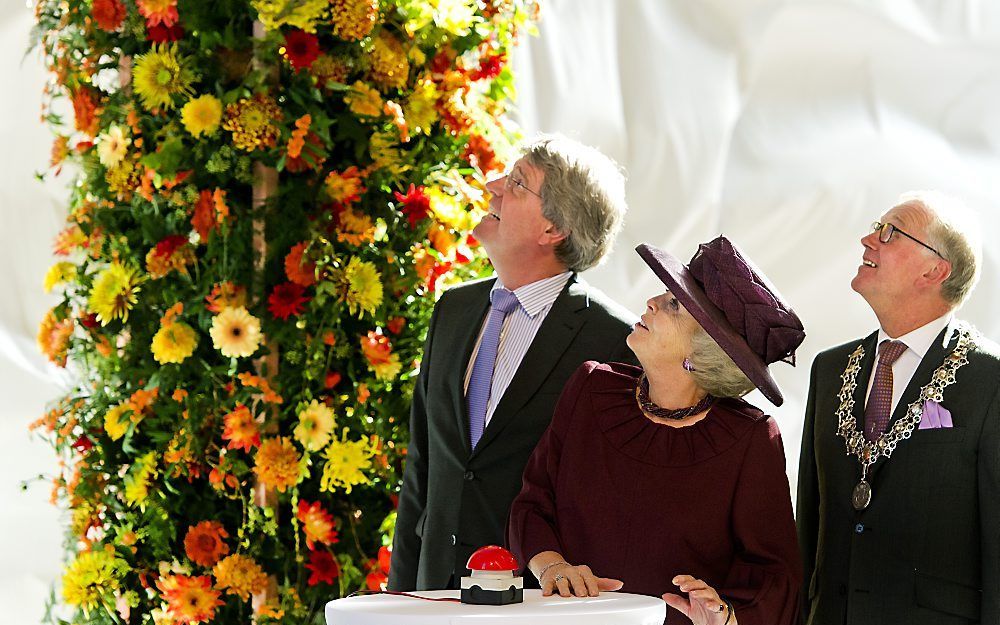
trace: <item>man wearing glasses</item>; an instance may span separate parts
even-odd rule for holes
[[[1000,623],[1000,348],[953,315],[977,282],[981,255],[976,230],[961,207],[939,193],[906,194],[861,240],[864,254],[851,287],[865,298],[879,320],[880,328],[867,337],[818,354],[813,364],[804,426],[798,485],[797,520],[806,581],[804,611],[807,625],[934,624]]]
[[[476,548],[502,543],[510,504],[520,490],[523,467],[549,422],[565,381],[586,360],[635,362],[624,340],[636,318],[578,279],[576,274],[598,264],[610,249],[626,210],[624,180],[615,163],[595,150],[561,137],[544,137],[525,147],[523,154],[507,175],[486,185],[491,196],[488,213],[474,231],[494,266],[496,277],[458,286],[444,293],[434,309],[411,410],[410,440],[399,503],[388,585],[391,590],[458,588],[461,576],[470,575],[465,563]]]

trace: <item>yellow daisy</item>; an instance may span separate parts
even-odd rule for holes
[[[346,493],[350,493],[354,485],[367,483],[371,480],[364,472],[372,468],[371,460],[375,453],[374,449],[369,439],[365,437],[357,441],[347,440],[348,429],[344,428],[340,441],[335,439],[326,450],[324,454],[327,460],[324,466],[321,481],[321,491],[331,492],[342,487]]]
[[[383,287],[380,274],[373,263],[361,260],[357,257],[352,257],[347,266],[344,273],[347,288],[344,298],[352,315],[356,313],[360,316],[366,312],[372,315],[383,300]]]
[[[152,339],[151,351],[155,360],[160,364],[173,363],[181,363],[194,352],[198,342],[195,330],[183,322],[174,321],[162,325]]]
[[[262,339],[262,335],[260,331],[260,321],[243,307],[227,308],[214,318],[210,332],[214,347],[227,357],[246,357],[252,355],[258,348]]]
[[[73,263],[63,261],[55,264],[48,270],[44,279],[44,289],[46,293],[51,292],[56,286],[72,280],[76,277],[77,272],[76,267]]]
[[[298,423],[293,432],[296,439],[309,451],[317,451],[326,446],[330,439],[335,423],[335,417],[333,411],[326,405],[313,399],[310,404],[298,414]]]
[[[181,116],[184,127],[192,136],[197,137],[204,135],[208,136],[214,134],[220,125],[222,117],[222,103],[218,98],[206,94],[190,100],[181,108]]]
[[[88,302],[89,308],[96,313],[99,321],[104,325],[117,318],[127,321],[129,311],[136,303],[140,280],[136,275],[136,270],[125,266],[116,260],[108,267],[100,272],[93,282]]]
[[[122,417],[128,409],[125,405],[119,404],[109,409],[104,418],[104,429],[112,440],[117,441],[126,433],[130,420]]]
[[[80,553],[74,561],[68,565],[62,580],[63,596],[67,603],[78,606],[86,612],[102,605],[113,605],[114,599],[112,595],[120,586],[120,579],[128,568],[126,563],[116,557],[113,550],[97,549]]]
[[[192,92],[191,85],[195,78],[194,72],[186,66],[187,59],[177,54],[176,44],[155,45],[148,53],[136,57],[133,72],[133,86],[144,107],[148,110],[160,108],[171,109],[175,106],[173,97],[179,95],[190,96]]]

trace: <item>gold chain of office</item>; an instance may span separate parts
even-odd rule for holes
[[[861,368],[861,360],[865,353],[862,344],[850,355],[846,369],[841,376],[843,383],[838,397],[840,404],[836,414],[838,425],[837,433],[844,439],[848,455],[856,455],[862,467],[862,476],[852,495],[852,503],[857,510],[864,510],[871,501],[871,488],[867,481],[868,468],[881,457],[888,459],[901,441],[909,438],[920,422],[926,401],[942,402],[944,389],[955,382],[958,369],[968,363],[968,351],[975,346],[977,334],[975,330],[960,321],[957,327],[958,338],[956,347],[949,353],[933,373],[929,382],[921,388],[918,398],[907,406],[905,414],[875,440],[867,441],[853,414],[854,394],[857,387],[857,375]]]

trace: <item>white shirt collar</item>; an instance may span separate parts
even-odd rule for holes
[[[523,309],[530,317],[534,317],[541,312],[552,305],[572,275],[573,271],[568,271],[524,285],[513,291]],[[498,276],[491,290],[505,288]]]
[[[951,322],[953,315],[951,311],[944,315],[914,330],[895,339],[902,342],[921,359],[922,359],[933,343],[938,334]],[[878,346],[885,340],[894,340],[880,327],[878,333]],[[949,337],[945,335],[945,343]]]

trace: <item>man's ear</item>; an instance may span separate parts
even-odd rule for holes
[[[929,286],[941,284],[950,277],[952,271],[951,262],[939,258],[921,277],[921,281]]]
[[[557,245],[562,241],[566,239],[568,235],[563,233],[555,227],[557,226],[550,223],[540,236],[539,239],[539,244],[544,245]]]

